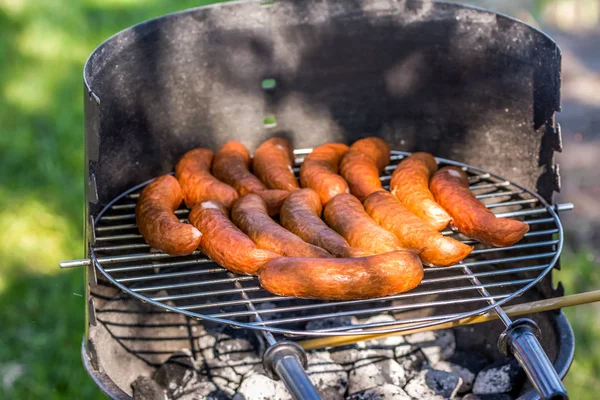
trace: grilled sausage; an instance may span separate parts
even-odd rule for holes
[[[348,183],[351,193],[361,201],[370,194],[376,191],[383,190],[379,174],[390,161],[390,150],[387,144],[382,139],[374,137],[370,137],[356,141],[343,156],[340,163],[340,172],[342,176]]]
[[[350,246],[361,249],[371,254],[379,254],[401,249],[402,245],[396,236],[379,225],[366,213],[364,207],[358,199],[350,194],[339,194],[329,201],[324,210],[324,218],[329,226],[346,239]]]
[[[293,191],[299,188],[298,182],[292,169],[295,159],[292,146],[289,140],[278,137],[274,137],[264,142],[256,149],[252,163],[253,171],[269,189],[277,189],[289,191]]]
[[[439,231],[443,230],[447,226],[451,219],[447,212],[436,202],[429,188],[429,184],[431,177],[438,168],[436,160],[430,153],[414,153],[399,163],[392,175],[390,186],[390,190],[401,202],[407,209]]]
[[[178,162],[175,168],[175,176],[178,180],[181,186],[185,203],[188,208],[193,208],[196,204],[209,199],[215,199],[221,201],[229,210],[239,195],[234,188],[220,181],[211,174],[210,170],[213,159],[213,152],[205,148],[196,148],[184,154]]]
[[[406,248],[424,249],[419,255],[423,264],[433,266],[450,266],[462,260],[472,251],[472,247],[464,244],[454,239],[446,237],[406,209],[396,197],[387,191],[379,191],[368,196],[363,203],[366,211],[373,219],[383,227],[396,235],[402,245]]]
[[[233,222],[254,241],[258,248],[269,250],[284,256],[297,257],[333,257],[330,253],[318,247],[312,245],[304,241],[275,222],[267,213],[267,207],[263,199],[255,194],[249,194],[240,198],[234,205],[231,212],[231,217]]]
[[[436,200],[452,217],[452,223],[459,231],[472,238],[489,245],[497,247],[510,246],[521,240],[530,227],[525,223],[510,219],[498,218],[475,197],[469,189],[468,177],[464,171],[456,167],[444,167],[433,175],[430,186],[432,192]]]
[[[280,217],[280,221],[281,225],[305,241],[326,250],[337,257],[354,257],[367,255],[367,253],[359,249],[352,248],[343,237],[327,226],[320,217],[322,210],[321,200],[317,192],[309,188],[305,188],[290,194],[284,202],[281,208]]]
[[[402,250],[382,254],[356,258],[317,259],[311,258],[280,258],[269,261],[259,270],[259,282],[268,291],[277,295],[326,300],[349,300],[362,299],[386,296],[410,290],[417,286],[423,278],[423,268],[417,255],[413,251]]]
[[[212,170],[214,176],[235,188],[241,196],[251,193],[255,193],[262,197],[268,206],[269,216],[277,215],[282,204],[289,192],[281,190],[267,190],[267,187],[254,175],[249,171],[250,163],[250,154],[244,145],[240,142],[230,141],[223,146],[215,155]]]
[[[154,180],[143,189],[137,201],[135,212],[137,226],[142,236],[150,246],[170,255],[178,256],[190,254],[197,249],[201,239],[201,234],[194,226],[180,222],[174,212],[179,206],[183,199],[182,190],[176,178],[170,175],[163,175]]]
[[[255,274],[261,266],[271,259],[281,256],[268,250],[258,249],[252,240],[232,223],[228,217],[228,211],[221,202],[214,200],[207,200],[196,205],[189,214],[189,221],[202,233],[200,248],[204,254],[220,265],[232,272],[239,274]]]
[[[300,168],[300,178],[301,186],[313,189],[319,194],[322,205],[326,205],[335,195],[342,193],[349,193],[349,188],[345,179],[338,175],[340,160],[349,147],[344,144],[340,143],[329,143],[316,148],[309,154],[305,158]]]

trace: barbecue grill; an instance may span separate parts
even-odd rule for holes
[[[567,372],[573,352],[572,332],[561,313],[545,313],[512,322],[501,306],[562,295],[562,288],[551,285],[551,270],[557,266],[564,239],[558,213],[572,206],[552,204],[552,194],[560,189],[559,171],[552,154],[561,149],[560,127],[554,122],[554,112],[559,110],[560,51],[550,37],[509,17],[461,5],[425,1],[365,0],[360,1],[257,2],[244,1],[189,10],[142,23],[113,36],[94,51],[85,66],[86,162],[86,259],[62,263],[63,267],[86,266],[88,324],[82,350],[85,366],[102,389],[114,398],[127,398],[132,376],[149,367],[119,365],[113,341],[136,353],[122,342],[136,339],[135,313],[120,309],[127,336],[101,336],[102,314],[116,302],[140,301],[154,307],[155,312],[187,317],[188,328],[198,320],[258,331],[266,344],[265,372],[282,379],[296,398],[315,398],[316,394],[303,370],[306,355],[296,341],[310,337],[329,337],[413,331],[494,311],[506,327],[498,344],[505,354],[514,354],[524,367],[536,391],[548,399],[567,398],[559,377]],[[295,145],[298,165],[313,146],[329,141],[351,142],[367,135],[381,136],[393,147],[392,161],[380,178],[385,187],[396,164],[412,150],[428,151],[438,156],[438,163],[461,166],[469,174],[474,194],[499,216],[524,220],[531,226],[524,240],[507,248],[489,248],[451,231],[444,232],[477,247],[465,261],[449,268],[427,268],[422,285],[410,292],[379,299],[337,302],[316,301],[274,296],[261,289],[255,277],[233,275],[198,252],[186,257],[172,257],[149,248],[137,231],[133,212],[138,192],[155,176],[170,172],[182,153],[198,145],[216,149],[229,140],[240,140],[251,149],[274,134],[287,136]],[[354,316],[360,321],[383,312],[394,316],[394,322],[355,323],[324,329],[306,329],[307,322],[335,316]],[[151,368],[160,358],[142,358]],[[523,398],[536,398],[535,390],[524,391]],[[541,347],[536,322],[544,327]],[[188,210],[182,208],[175,213],[185,220]],[[555,361],[553,369],[543,350]],[[174,326],[166,323],[163,332]]]

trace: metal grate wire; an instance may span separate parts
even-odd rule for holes
[[[425,269],[425,278],[417,288],[409,292],[377,299],[346,301],[319,301],[276,296],[262,289],[256,277],[231,274],[198,251],[186,257],[175,257],[150,249],[137,230],[133,213],[139,192],[148,182],[137,186],[117,197],[101,211],[95,220],[95,238],[90,247],[90,257],[96,268],[111,282],[130,295],[166,310],[237,327],[254,329],[293,336],[320,336],[400,331],[429,326],[483,313],[514,300],[537,283],[553,268],[561,252],[563,240],[562,228],[555,210],[538,195],[514,183],[482,170],[457,162],[437,158],[439,164],[460,166],[469,174],[472,192],[491,210],[500,217],[520,219],[530,224],[530,230],[522,241],[513,246],[502,248],[490,248],[451,230],[442,233],[475,246],[475,250],[461,263],[450,267]],[[391,164],[384,171],[381,180],[385,188],[397,163],[410,153],[393,151]],[[394,316],[395,322],[370,322],[369,318],[384,313]],[[314,322],[333,317],[338,322],[329,327],[319,327]],[[310,149],[295,150],[298,165]],[[185,222],[189,211],[181,208],[176,213]]]

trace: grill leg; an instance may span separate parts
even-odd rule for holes
[[[322,399],[305,372],[307,364],[307,358],[303,349],[297,343],[286,341],[275,343],[268,348],[263,357],[263,363],[266,373],[273,379],[281,379],[295,400],[318,400]]]
[[[507,355],[513,355],[523,368],[532,384],[543,400],[567,400],[568,396],[561,380],[540,344],[538,340],[540,330],[536,323],[529,319],[519,319],[510,324],[500,337],[498,343],[498,347],[501,352]]]

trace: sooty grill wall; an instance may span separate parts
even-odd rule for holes
[[[217,149],[228,140],[240,140],[252,150],[264,139],[276,134],[288,135],[295,147],[314,147],[326,141],[349,142],[371,134],[385,138],[395,150],[424,151],[490,170],[538,191],[549,201],[559,182],[552,154],[560,148],[560,134],[554,125],[554,112],[559,109],[560,71],[560,51],[554,42],[544,34],[511,18],[458,5],[425,1],[372,0],[312,1],[241,2],[196,9],[141,23],[114,36],[93,53],[85,69],[86,95],[86,136],[89,212],[94,215],[112,198],[133,185],[170,171],[181,154],[197,145]],[[263,89],[261,81],[274,78],[277,86],[272,90]],[[264,119],[274,115],[278,126],[266,129]]]

